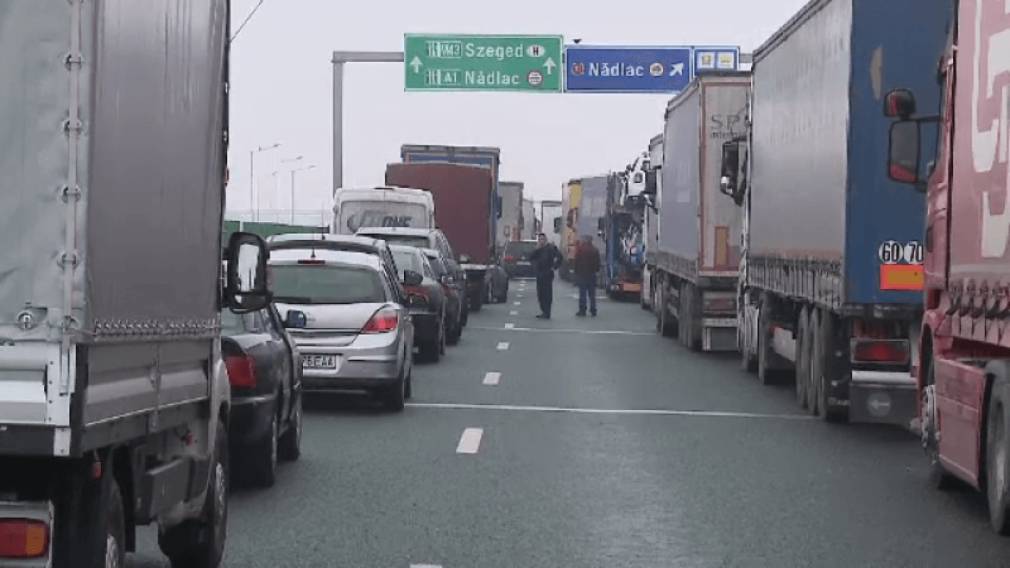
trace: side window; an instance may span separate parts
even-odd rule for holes
[[[455,258],[453,251],[447,239],[444,234],[440,233],[439,235],[441,243],[440,247],[444,255],[450,258]]]
[[[252,333],[265,333],[267,330],[263,317],[263,311],[253,312],[245,315],[245,324],[248,331]]]
[[[422,256],[422,266],[425,277],[433,279],[435,278],[434,272],[427,258]]]

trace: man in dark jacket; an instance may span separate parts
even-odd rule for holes
[[[538,236],[538,246],[529,256],[536,275],[537,294],[541,312],[536,318],[543,319],[550,319],[553,299],[553,287],[554,273],[561,265],[561,254],[555,246],[547,241],[545,234],[541,233]]]
[[[601,267],[600,253],[592,243],[592,237],[586,235],[578,245],[574,263],[574,271],[579,291],[579,310],[576,315],[580,317],[586,317],[587,295],[590,312],[593,317],[597,316],[596,294],[597,274]]]

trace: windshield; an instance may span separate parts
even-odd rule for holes
[[[272,269],[272,285],[276,301],[284,303],[301,304],[336,304],[377,303],[386,301],[384,291],[379,274],[370,268],[328,265],[274,265]]]
[[[536,242],[509,242],[505,248],[504,255],[506,260],[527,260],[532,252],[536,249]]]
[[[391,201],[345,201],[340,206],[338,225],[343,233],[352,234],[362,228],[381,227],[385,228],[398,227],[428,229],[430,225],[426,207],[420,204]]]

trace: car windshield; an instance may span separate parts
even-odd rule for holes
[[[527,260],[532,252],[536,249],[536,242],[511,242],[506,245],[504,255],[507,260],[520,260]]]
[[[386,241],[387,243],[401,245],[418,248],[426,248],[432,246],[428,238],[424,236],[408,235],[379,234],[375,235],[366,235],[374,238]]]
[[[334,265],[274,265],[272,269],[272,284],[275,301],[296,304],[337,304],[376,303],[385,301],[384,291],[379,274],[371,268]]]
[[[416,249],[411,249],[393,248],[392,252],[400,277],[403,278],[405,270],[409,270],[419,274],[424,274],[424,268],[422,265],[422,258],[417,254]]]

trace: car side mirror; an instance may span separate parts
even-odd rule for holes
[[[737,141],[727,141],[722,146],[722,156],[720,186],[720,192],[731,197],[735,196],[738,179],[740,163],[740,143]]]
[[[262,238],[252,233],[236,232],[231,235],[225,256],[226,266],[226,276],[223,304],[237,313],[244,313],[261,310],[268,306],[272,298],[269,290],[267,264],[269,257],[267,246]]]
[[[286,315],[284,322],[284,327],[291,329],[303,329],[307,327],[307,316],[304,312],[297,310],[289,310]]]
[[[884,113],[886,117],[906,120],[916,113],[916,101],[913,92],[907,89],[895,89],[886,94],[884,101]]]
[[[465,254],[461,254],[459,258],[459,262],[462,264],[469,264],[472,260],[470,256]]]
[[[403,277],[403,284],[407,286],[418,286],[422,284],[423,280],[423,276],[419,273],[409,270],[405,270]]]
[[[890,130],[888,160],[888,175],[891,180],[901,183],[913,185],[921,185],[920,174],[920,144],[921,126],[919,122],[914,120],[902,120],[892,124]]]

